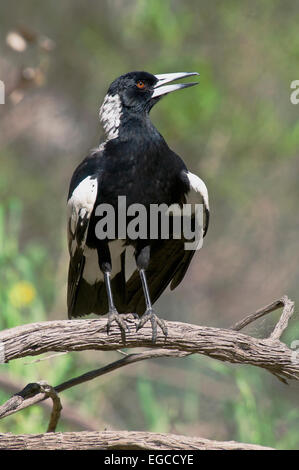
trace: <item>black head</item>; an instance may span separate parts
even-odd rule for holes
[[[150,110],[151,106],[151,100],[155,85],[157,84],[158,80],[155,76],[149,73],[140,71],[128,73],[119,77],[113,81],[108,90],[108,94],[113,96],[118,95],[120,99],[122,106],[136,112],[141,112],[145,110]]]
[[[144,110],[149,111],[156,102],[164,95],[179,89],[194,85],[197,83],[179,84],[163,86],[164,85],[175,80],[193,75],[199,75],[196,73],[173,73],[169,74],[155,75],[142,71],[136,71],[125,74],[113,81],[108,90],[108,94],[113,95],[118,94],[122,104],[124,106],[138,112]]]
[[[119,127],[121,118],[125,114],[141,114],[148,113],[161,97],[174,91],[195,85],[197,83],[167,84],[179,79],[199,74],[195,72],[189,73],[174,73],[154,75],[143,71],[136,71],[125,74],[113,81],[109,88],[100,111],[100,117],[108,137],[113,138],[117,135],[117,131]]]

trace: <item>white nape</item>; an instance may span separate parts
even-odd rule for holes
[[[120,122],[122,111],[121,101],[118,94],[113,95],[107,94],[102,105],[100,109],[99,115],[108,140],[110,140],[118,137]]]

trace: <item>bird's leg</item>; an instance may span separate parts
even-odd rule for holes
[[[149,290],[147,283],[146,275],[145,270],[145,266],[148,266],[150,254],[150,246],[145,246],[136,256],[136,263],[138,267],[145,299],[146,309],[141,318],[137,326],[136,331],[140,329],[150,320],[152,327],[152,341],[155,342],[157,335],[157,325],[160,327],[166,338],[167,336],[167,328],[163,320],[158,317],[152,307]]]
[[[137,331],[143,327],[150,320],[152,327],[152,341],[155,342],[157,335],[157,325],[160,327],[166,338],[168,333],[167,328],[163,320],[158,317],[152,307],[145,273],[145,269],[140,269],[139,272],[142,284],[146,305],[146,310],[143,315],[142,315],[137,327]]]
[[[112,322],[114,321],[117,323],[120,329],[123,342],[125,342],[125,332],[129,329],[124,321],[121,317],[116,308],[113,300],[113,296],[111,286],[111,278],[112,267],[110,251],[108,243],[102,242],[100,246],[97,249],[99,267],[103,274],[106,290],[108,302],[108,311],[107,332],[108,335],[110,330]]]
[[[108,301],[108,312],[107,331],[108,335],[110,330],[112,322],[114,321],[117,323],[121,331],[122,338],[125,343],[125,333],[128,328],[118,312],[114,304],[112,292],[111,287],[110,276],[110,272],[108,271],[104,271],[104,278]]]

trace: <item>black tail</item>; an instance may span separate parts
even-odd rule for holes
[[[71,293],[69,288],[68,291],[68,314],[69,318],[83,316],[92,313],[99,315],[105,315],[108,311],[108,303],[106,290],[104,282],[100,281],[92,285],[88,283],[81,277],[77,286],[76,287],[76,293]],[[115,277],[111,279],[111,286],[113,294],[113,299],[116,307],[119,312],[125,312],[126,308],[125,304],[126,290],[124,275],[121,271]]]

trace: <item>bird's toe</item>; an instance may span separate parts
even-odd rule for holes
[[[136,331],[138,331],[149,321],[151,322],[152,330],[152,340],[154,344],[156,342],[157,334],[157,326],[159,326],[164,334],[165,338],[167,337],[168,331],[167,327],[164,321],[157,316],[153,309],[152,310],[151,308],[146,310],[146,311],[142,316],[137,326]]]
[[[116,309],[113,309],[108,312],[107,330],[107,334],[109,334],[111,327],[112,323],[115,321],[119,327],[120,329],[123,342],[125,342],[126,338],[126,331],[130,333],[129,327],[128,326]]]

